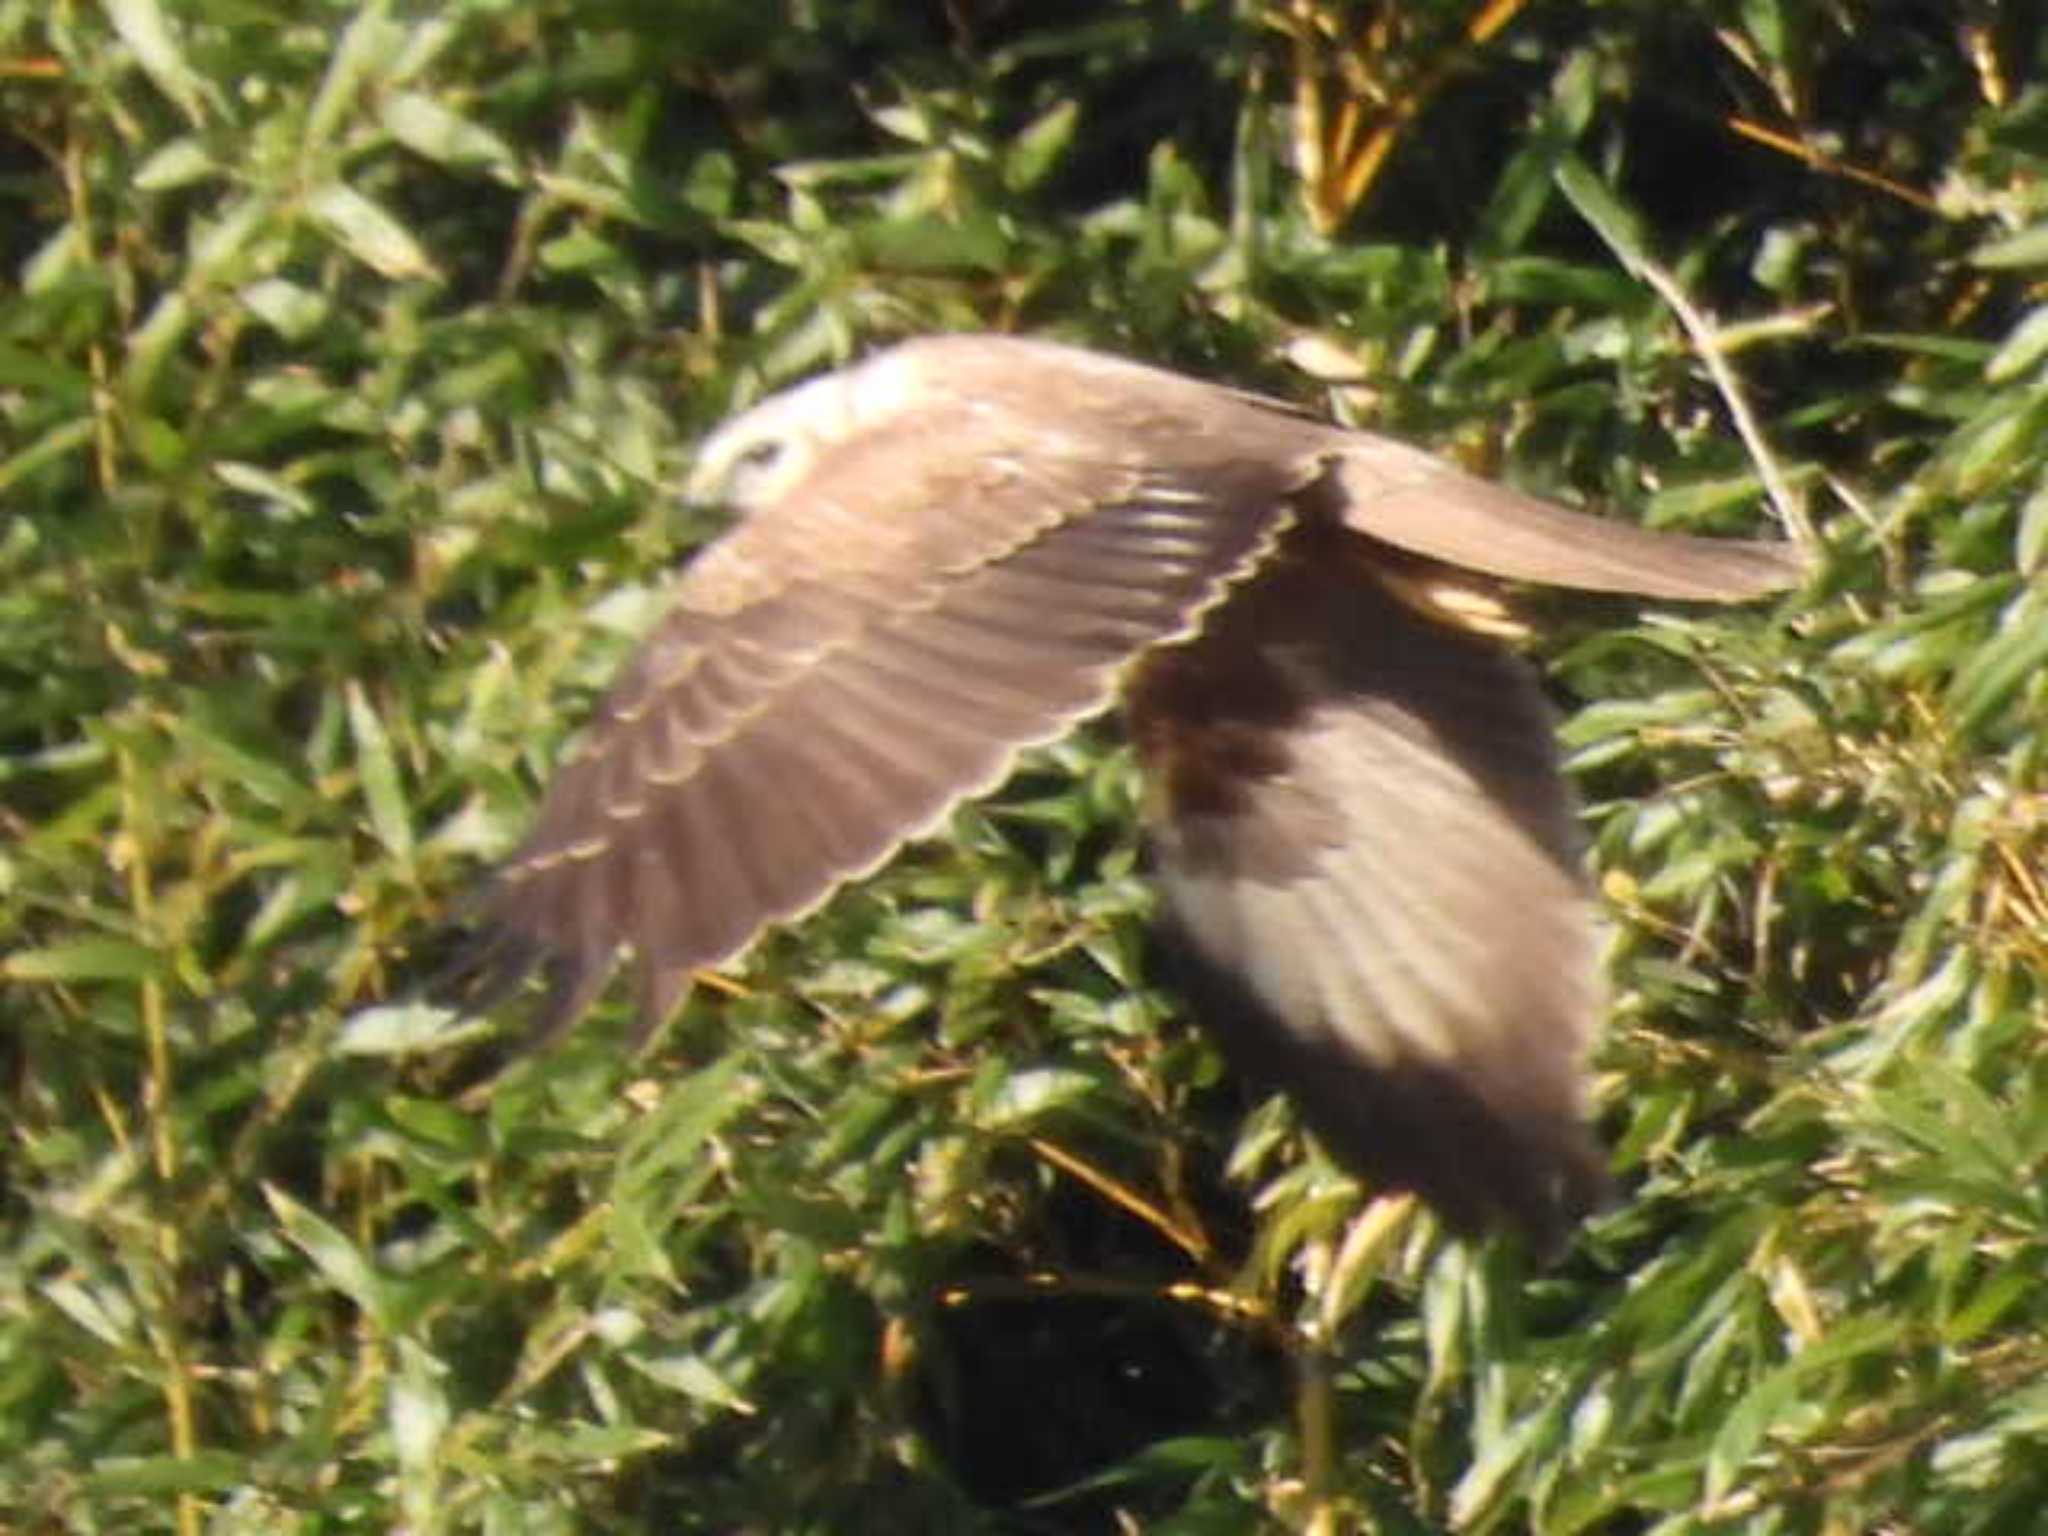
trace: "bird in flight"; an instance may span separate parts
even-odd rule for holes
[[[1600,1011],[1589,897],[1547,708],[1530,669],[1505,645],[1500,580],[1686,600],[1744,600],[1793,584],[1803,567],[1787,545],[1659,534],[1532,500],[1390,439],[1334,426],[1279,402],[1068,345],[969,333],[914,340],[766,399],[709,436],[691,486],[744,514],[682,572],[666,615],[624,668],[547,792],[531,835],[489,887],[473,976],[493,995],[536,966],[551,979],[539,1027],[560,1029],[586,1009],[630,946],[645,1026],[674,1010],[697,972],[730,961],[769,924],[798,918],[1007,776],[1020,754],[1119,702],[1145,785],[1146,828],[1178,990],[1240,1068],[1283,1089],[1336,1160],[1382,1186],[1413,1189],[1464,1230],[1506,1223],[1548,1242],[1598,1197],[1605,1163],[1586,1125],[1584,1060]]]

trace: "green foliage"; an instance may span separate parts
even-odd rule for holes
[[[1231,1530],[1367,1521],[1382,1532],[2021,1532],[2048,1507],[2048,787],[2048,530],[2043,59],[2024,18],[1774,2],[1536,7],[1474,43],[1453,0],[1385,9],[1374,47],[1337,62],[1330,33],[1219,0],[1077,4],[219,4],[0,4],[0,1048],[7,1107],[0,1245],[0,1526],[28,1531]],[[637,1058],[622,998],[549,1051],[514,1056],[517,1017],[460,1021],[417,1001],[487,861],[509,850],[581,710],[657,607],[660,574],[712,528],[674,505],[696,435],[737,401],[897,335],[968,326],[1056,333],[1268,389],[1422,439],[1523,485],[1661,525],[1741,532],[1766,520],[1765,481],[1671,296],[1696,304],[1828,551],[1815,587],[1777,612],[1679,615],[1535,596],[1616,940],[1603,1115],[1628,1196],[1549,1266],[1363,1199],[1304,1146],[1281,1105],[1255,1107],[1149,978],[1130,769],[1107,730],[1042,753],[1003,793],[794,931],[774,934]],[[1414,106],[1343,228],[1321,234],[1299,198],[1314,60],[1357,95]]]

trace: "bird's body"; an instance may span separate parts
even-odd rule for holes
[[[746,514],[682,574],[670,613],[626,668],[491,894],[489,969],[507,974],[542,959],[555,977],[550,1023],[579,1014],[630,943],[650,1023],[674,1007],[693,972],[729,960],[769,922],[795,918],[1005,777],[1020,752],[1122,699],[1148,789],[1148,827],[1185,990],[1231,1052],[1287,1088],[1335,1156],[1366,1174],[1422,1192],[1462,1226],[1500,1218],[1550,1234],[1598,1188],[1600,1159],[1583,1125],[1582,1061],[1598,1012],[1588,903],[1544,704],[1524,666],[1495,640],[1494,577],[1681,599],[1742,599],[1789,584],[1798,570],[1781,546],[1658,535],[1532,501],[1393,441],[1332,426],[1268,400],[1075,348],[987,335],[914,341],[765,401],[705,441],[696,479]]]

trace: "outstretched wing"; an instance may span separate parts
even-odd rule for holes
[[[1308,528],[1194,640],[1154,654],[1127,691],[1133,732],[1152,791],[1151,826],[1173,955],[1190,1002],[1242,1067],[1287,1091],[1337,1160],[1387,1185],[1416,1189],[1461,1228],[1506,1218],[1546,1242],[1598,1195],[1603,1165],[1583,1120],[1583,1059],[1599,1012],[1589,910],[1569,801],[1557,771],[1549,713],[1524,665],[1494,643],[1422,616],[1378,583],[1371,545],[1342,531]]]
[[[541,1028],[559,1027],[584,1009],[611,970],[621,941],[635,949],[646,1025],[672,1009],[693,971],[728,959],[770,922],[800,915],[940,820],[958,800],[999,783],[1023,748],[1055,738],[1113,700],[1122,668],[1144,649],[1189,632],[1280,536],[1297,471],[1267,463],[1211,466],[1194,478],[1108,460],[1070,459],[1014,441],[1000,424],[908,422],[864,434],[824,454],[784,502],[759,510],[703,555],[678,585],[676,605],[629,664],[548,792],[531,838],[503,869],[487,899],[488,938],[470,966],[479,993],[491,995],[538,963],[553,981]]]

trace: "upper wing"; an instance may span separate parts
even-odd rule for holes
[[[1583,1124],[1582,1063],[1599,1009],[1590,921],[1569,802],[1556,768],[1549,713],[1522,663],[1493,643],[1425,618],[1379,586],[1365,540],[1307,528],[1193,642],[1154,653],[1127,691],[1133,731],[1155,800],[1150,813],[1173,955],[1195,1011],[1242,1064],[1287,1090],[1337,1160],[1386,1184],[1418,1190],[1455,1224],[1471,1229],[1505,1216],[1541,1240],[1558,1233],[1601,1189],[1601,1159]]]
[[[967,400],[997,402],[1008,415],[1037,420],[1049,433],[1111,421],[1165,462],[1252,457],[1326,466],[1313,498],[1318,514],[1411,553],[1513,580],[1680,600],[1741,600],[1785,588],[1803,579],[1808,563],[1796,548],[1782,542],[1712,539],[1662,533],[1552,505],[1462,471],[1444,460],[1391,438],[1328,425],[1287,404],[1126,360],[1028,339],[968,335],[921,339],[896,350],[933,383]]]
[[[942,818],[959,799],[1000,782],[1022,748],[1054,738],[1112,700],[1123,665],[1150,645],[1191,632],[1211,605],[1264,556],[1288,519],[1289,473],[1262,464],[1219,469],[1187,483],[1115,464],[1012,453],[968,423],[941,442],[920,423],[867,434],[828,453],[784,502],[759,510],[705,554],[678,585],[676,606],[629,664],[548,792],[531,839],[501,872],[488,898],[489,939],[470,967],[486,993],[542,962],[555,983],[542,1027],[564,1024],[592,1000],[624,940],[636,948],[645,1023],[673,1007],[691,971],[729,958],[769,922],[799,915]]]

